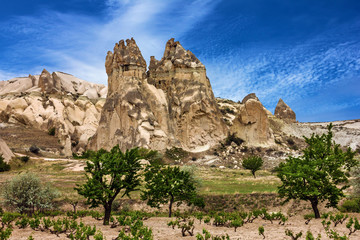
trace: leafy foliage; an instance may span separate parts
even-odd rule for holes
[[[256,176],[255,175],[256,171],[260,170],[263,164],[263,161],[261,157],[255,156],[251,156],[243,160],[242,165],[245,169],[251,170],[252,173],[255,179]]]
[[[10,169],[10,165],[4,161],[4,159],[1,153],[0,156],[0,172],[9,171]]]
[[[303,150],[303,155],[297,158],[293,157],[289,157],[286,162],[279,165],[278,172],[278,176],[283,183],[278,189],[279,195],[286,198],[286,201],[292,199],[298,199],[310,201],[314,210],[315,218],[319,218],[320,214],[318,210],[318,203],[327,200],[326,207],[336,207],[339,201],[344,195],[344,190],[349,187],[347,173],[352,167],[358,164],[354,157],[355,153],[350,148],[344,153],[340,148],[340,146],[332,141],[333,134],[331,130],[333,125],[329,124],[327,133],[320,136],[314,134],[309,138],[304,137],[307,144],[307,148]]]
[[[128,196],[130,199],[130,193],[137,190],[140,185],[140,174],[139,172],[142,168],[140,163],[140,159],[150,157],[154,155],[156,151],[149,151],[145,154],[139,154],[139,148],[135,148],[128,150],[124,153],[121,150],[118,145],[117,145],[108,152],[102,149],[93,154],[90,154],[90,158],[85,169],[87,182],[84,184],[75,188],[79,194],[87,198],[87,202],[92,207],[103,206],[105,210],[104,225],[108,225],[110,220],[111,210],[112,204],[117,196],[121,193],[121,197]]]
[[[178,166],[174,167],[166,166],[168,167],[154,166],[150,166],[147,170],[145,174],[145,180],[146,184],[141,196],[142,200],[147,200],[147,204],[152,207],[160,208],[160,204],[165,204],[169,203],[169,218],[172,214],[172,207],[175,202],[179,206],[181,203],[186,202],[190,205],[192,204],[200,206],[203,206],[203,202],[197,195],[196,187],[196,183],[194,179],[189,172],[181,170]]]
[[[43,185],[38,177],[30,173],[21,174],[16,176],[5,184],[3,195],[6,204],[11,207],[15,208],[15,210],[21,213],[28,213],[32,214],[37,210],[42,211],[52,209],[54,208],[54,199],[59,195],[57,191],[53,190],[49,185]]]

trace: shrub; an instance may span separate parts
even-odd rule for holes
[[[24,156],[20,157],[20,159],[23,163],[27,163],[29,161],[30,157],[28,156]]]
[[[242,166],[246,169],[251,170],[252,173],[255,179],[256,175],[255,177],[256,170],[257,171],[262,167],[263,163],[263,161],[261,157],[255,156],[251,156],[243,160]]]
[[[56,133],[55,128],[56,127],[51,127],[53,128],[48,129],[48,134],[52,136],[55,136],[55,131]]]
[[[40,150],[36,145],[32,145],[29,149],[29,151],[35,154],[38,154]]]
[[[26,173],[16,176],[5,184],[3,196],[5,200],[5,204],[13,208],[17,211],[21,213],[26,213],[31,214],[35,212],[35,210],[43,211],[44,210],[50,210],[55,206],[53,201],[58,195],[57,191],[53,190],[48,186],[41,184],[40,179],[36,176],[30,173]]]
[[[4,161],[4,157],[3,159],[2,154],[0,154],[0,172],[9,171],[10,169],[10,165]]]
[[[344,203],[340,206],[340,210],[343,212],[360,212],[360,198],[353,198],[355,199],[351,199],[344,201]]]
[[[175,160],[176,161],[181,160],[187,157],[188,156],[188,152],[187,152],[181,148],[173,147],[171,149],[167,149],[165,153],[165,157],[171,160]]]

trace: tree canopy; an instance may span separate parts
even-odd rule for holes
[[[355,153],[349,148],[344,153],[339,145],[333,142],[332,124],[329,124],[327,134],[318,135],[314,134],[309,138],[304,137],[307,144],[307,148],[303,150],[303,155],[299,157],[289,157],[285,162],[280,164],[278,168],[278,176],[283,183],[278,189],[279,195],[286,198],[286,200],[295,199],[310,201],[316,218],[320,217],[318,206],[319,202],[327,201],[326,207],[336,207],[339,201],[344,195],[344,190],[349,187],[348,182],[348,171],[359,163],[354,158]]]
[[[255,176],[256,171],[260,170],[263,164],[263,161],[261,157],[257,156],[251,156],[243,160],[242,165],[245,169],[251,170],[252,175],[253,173],[254,178],[256,178],[256,174]]]
[[[196,186],[196,182],[189,172],[181,170],[178,166],[173,167],[169,166],[165,167],[157,166],[148,169],[145,174],[145,180],[146,184],[141,196],[142,200],[147,200],[147,204],[152,207],[160,207],[160,204],[169,204],[169,218],[172,214],[172,207],[175,202],[178,206],[184,202],[186,202],[190,205],[193,204],[199,206],[203,206],[203,201],[197,195]]]
[[[79,194],[87,198],[87,202],[92,207],[103,206],[105,210],[104,225],[109,224],[112,203],[119,194],[123,197],[127,195],[130,199],[130,193],[137,190],[140,185],[140,174],[139,172],[142,168],[139,160],[149,158],[155,155],[157,151],[142,150],[135,148],[122,152],[118,145],[117,145],[109,152],[102,149],[89,155],[89,160],[85,169],[87,181],[86,183],[75,188]]]

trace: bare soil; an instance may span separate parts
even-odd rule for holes
[[[276,221],[272,224],[268,221],[260,220],[256,220],[252,223],[248,223],[234,231],[234,228],[222,227],[218,227],[208,224],[200,224],[198,220],[195,220],[194,236],[190,236],[182,237],[181,230],[177,228],[173,229],[166,224],[170,221],[170,218],[164,217],[155,217],[144,221],[145,226],[152,228],[154,239],[159,240],[196,239],[196,234],[202,232],[202,228],[208,230],[213,236],[216,235],[228,234],[230,239],[251,240],[260,240],[264,238],[258,234],[258,230],[259,226],[264,226],[266,239],[276,240],[291,239],[291,238],[285,235],[285,230],[288,229],[292,230],[295,234],[302,231],[304,235],[299,239],[305,239],[306,233],[307,231],[311,231],[315,237],[320,233],[322,240],[328,239],[321,223],[322,219],[315,220],[311,220],[307,226],[303,218],[301,215],[289,218],[285,225],[279,225]],[[34,231],[30,228],[22,229],[15,227],[10,239],[15,240],[27,239],[31,234],[34,239],[42,239],[47,240],[54,239],[63,240],[68,239],[65,234],[61,234],[58,236],[46,232]],[[106,237],[107,240],[115,239],[122,227],[110,228],[110,226],[103,226],[101,221],[96,220],[90,217],[85,217],[82,221],[86,224],[91,225],[95,225],[97,229],[100,229]],[[341,234],[348,234],[349,232],[344,223],[335,228],[331,225],[334,230]],[[356,232],[349,237],[354,240],[360,239],[360,232]],[[360,214],[350,214],[350,216],[360,218]]]

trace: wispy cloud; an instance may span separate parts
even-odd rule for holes
[[[360,44],[358,40],[341,42],[330,38],[331,34],[322,33],[305,42],[288,47],[279,47],[259,46],[255,50],[238,49],[210,59],[205,56],[201,56],[208,70],[208,74],[212,82],[215,95],[230,98],[234,100],[239,100],[254,91],[266,107],[273,112],[277,102],[280,97],[304,116],[316,115],[318,116],[320,109],[328,111],[330,109],[334,110],[356,106],[360,107],[359,102],[340,99],[333,99],[339,89],[339,84],[342,84],[341,88],[350,83],[351,76],[360,74]],[[328,98],[327,102],[319,101],[318,95]],[[347,93],[342,93],[341,97],[345,97]],[[360,97],[360,92],[355,96]]]
[[[10,45],[5,53],[10,61],[0,64],[0,68],[3,72],[2,76],[6,77],[15,72],[24,72],[28,69],[35,69],[39,72],[45,67],[52,71],[58,70],[71,73],[78,77],[94,82],[106,84],[106,74],[104,68],[104,62],[107,50],[112,50],[115,43],[121,39],[134,37],[143,53],[144,58],[148,61],[150,56],[154,55],[159,58],[161,57],[167,40],[172,37],[179,39],[190,29],[210,13],[219,1],[188,1],[172,0],[168,1],[140,0],[129,1],[125,0],[107,0],[103,16],[91,16],[72,13],[64,13],[53,10],[43,9],[34,16],[15,16],[7,22],[0,23],[1,36],[8,38],[14,38],[14,43]],[[20,56],[25,56],[25,59]]]

